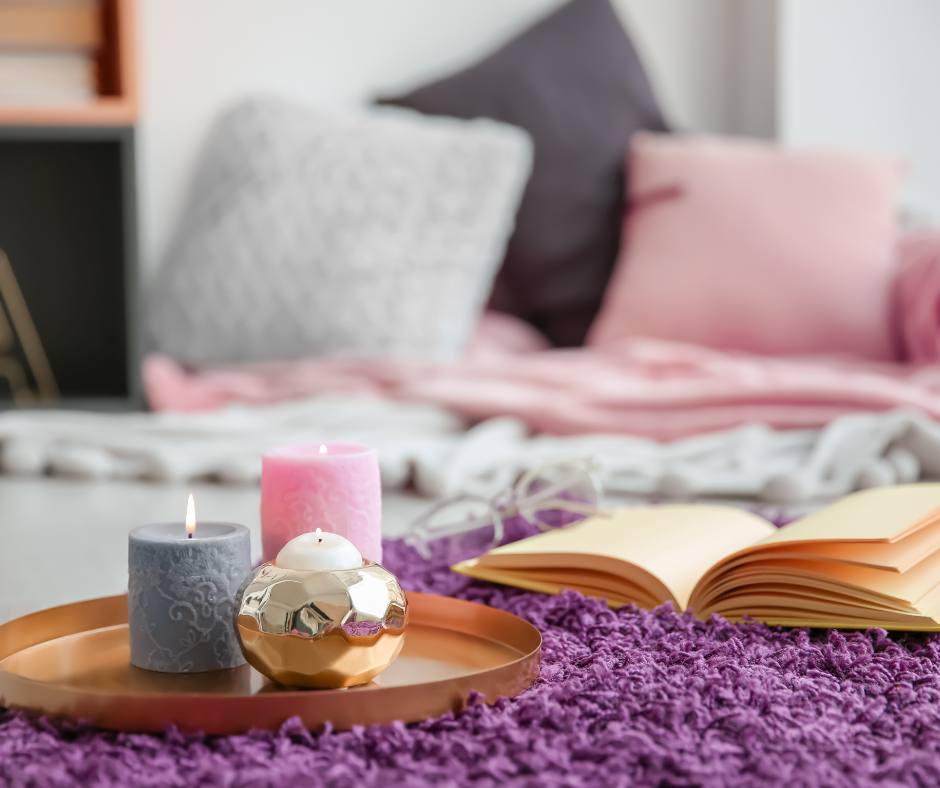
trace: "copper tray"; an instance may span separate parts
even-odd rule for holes
[[[348,689],[298,691],[272,683],[249,666],[200,674],[163,674],[134,668],[129,662],[126,595],[116,596],[49,609],[0,625],[0,705],[87,721],[98,727],[131,731],[161,731],[171,723],[181,731],[239,735],[253,729],[276,730],[288,717],[299,716],[307,728],[318,731],[329,720],[335,729],[347,729],[354,725],[386,724],[396,720],[412,722],[463,709],[471,692],[476,690],[490,703],[503,696],[513,697],[532,685],[538,675],[541,635],[532,625],[513,615],[483,605],[427,594],[409,593],[409,626],[400,658],[369,684]]]

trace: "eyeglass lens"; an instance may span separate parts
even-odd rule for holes
[[[592,508],[599,506],[599,493],[597,484],[592,475],[586,468],[573,464],[546,465],[519,490],[519,511],[527,519],[544,529],[564,526],[582,519],[592,513]]]

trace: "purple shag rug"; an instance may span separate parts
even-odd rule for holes
[[[386,542],[386,564],[409,589],[447,594],[504,609],[533,622],[544,634],[543,661],[538,684],[514,700],[503,699],[492,707],[475,704],[462,713],[420,723],[313,735],[289,719],[279,732],[227,737],[185,735],[169,730],[161,736],[108,733],[77,725],[59,725],[0,710],[0,784],[15,786],[340,786],[345,787],[508,786],[935,786],[940,784],[940,639],[935,636],[889,636],[880,629],[849,633],[774,629],[755,623],[733,625],[717,617],[704,623],[666,607],[650,612],[627,608],[617,611],[572,592],[553,597],[493,586],[450,574],[446,564],[474,545],[437,545],[434,559],[428,563],[402,542]],[[526,534],[528,524],[509,521],[510,539]]]

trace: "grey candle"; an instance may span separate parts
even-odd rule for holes
[[[129,580],[128,607],[131,663],[140,668],[169,673],[191,673],[235,667],[244,664],[233,626],[235,595],[251,568],[249,529],[242,525],[218,522],[199,522],[190,536],[183,521],[140,526],[130,531],[128,560]]]

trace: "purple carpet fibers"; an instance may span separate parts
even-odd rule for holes
[[[847,633],[773,629],[754,623],[733,625],[716,618],[704,623],[666,608],[652,611],[615,610],[571,592],[554,598],[480,583],[448,573],[444,545],[438,545],[435,559],[427,563],[403,543],[389,542],[386,563],[410,589],[448,594],[507,610],[533,622],[544,636],[542,671],[537,685],[514,700],[503,699],[492,707],[475,704],[462,713],[420,723],[313,735],[289,719],[279,732],[217,738],[168,731],[159,736],[110,733],[0,712],[0,783],[15,786],[185,786],[493,786],[883,786],[940,784],[940,640],[934,636],[889,636],[881,630]],[[517,538],[524,524],[510,523]]]

